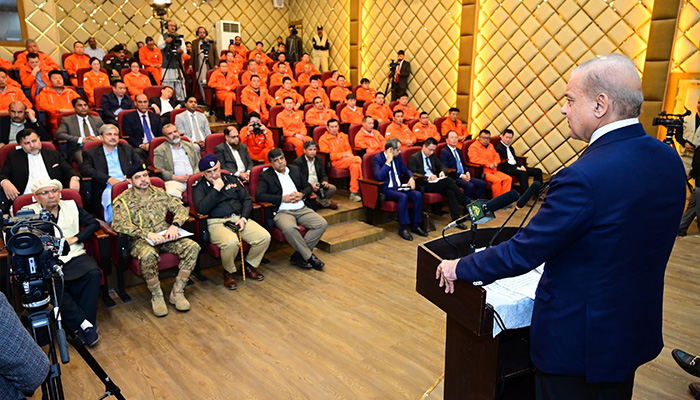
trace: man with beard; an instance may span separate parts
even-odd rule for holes
[[[237,177],[243,182],[248,182],[250,178],[250,172],[254,166],[246,145],[241,142],[239,132],[233,127],[226,127],[224,131],[225,138],[224,142],[215,147],[215,154],[217,158],[221,163],[221,168],[228,171],[232,174]]]
[[[181,137],[176,126],[172,124],[167,124],[162,128],[163,136],[167,139],[167,144],[163,144],[154,150],[154,164],[155,168],[162,170],[162,177],[165,182],[166,192],[175,198],[182,199],[182,193],[186,190],[187,180],[190,176],[200,172],[197,166],[200,159],[200,153],[191,142],[181,141]]]

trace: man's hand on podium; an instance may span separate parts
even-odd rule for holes
[[[443,260],[438,267],[436,271],[436,279],[439,279],[439,287],[445,287],[445,293],[454,293],[454,283],[457,279],[456,272],[456,268],[459,260]]]

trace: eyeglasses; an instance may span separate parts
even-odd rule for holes
[[[56,188],[53,188],[55,189],[41,191],[36,193],[37,194],[41,194],[39,195],[45,196],[49,194],[55,194],[59,192],[60,190]]]

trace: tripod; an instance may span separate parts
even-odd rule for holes
[[[202,73],[204,69],[203,67],[206,65],[208,66],[209,58],[209,50],[205,48],[202,51],[202,55],[201,60],[197,68],[197,74],[195,80],[193,84],[192,92],[194,93],[196,87],[199,86],[199,87],[203,102],[206,104],[206,100],[205,91],[202,81]],[[202,47],[202,43],[200,40],[199,46]]]

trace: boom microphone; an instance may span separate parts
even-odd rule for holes
[[[541,184],[539,181],[534,181],[532,185],[528,187],[528,188],[518,201],[515,208],[504,222],[496,233],[492,238],[489,243],[487,247],[492,247],[493,243],[498,236],[515,213],[515,212],[524,207],[527,203],[534,195],[539,193],[539,191]]]
[[[443,232],[460,224],[469,220],[474,224],[479,224],[487,222],[494,218],[493,212],[501,209],[516,201],[518,198],[518,193],[515,189],[510,191],[486,202],[482,200],[477,200],[471,203],[467,206],[468,212],[467,214],[451,222],[443,228]]]

